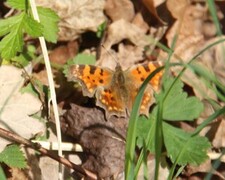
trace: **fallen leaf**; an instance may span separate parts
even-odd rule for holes
[[[41,107],[41,102],[35,97],[30,94],[26,93],[22,94],[20,92],[20,88],[22,87],[24,79],[21,76],[22,71],[21,70],[11,66],[0,66],[0,107],[1,107],[0,112],[0,124],[2,128],[9,130],[23,137],[28,139],[32,137],[37,133],[41,132],[45,132],[45,124],[37,119],[28,116],[39,111]],[[9,142],[1,138],[0,145],[0,152]]]
[[[158,179],[161,180],[167,179],[167,178],[169,174],[168,164],[167,163],[165,159],[163,158],[161,158],[161,161],[159,166],[159,170],[158,175],[159,173]],[[154,179],[155,171],[155,158],[151,155],[150,155],[147,161],[147,167],[148,171],[147,174],[148,178],[146,179],[152,180]],[[138,179],[145,179],[144,176],[144,170],[143,163],[142,165],[138,174],[137,180]]]
[[[154,1],[155,0],[142,0],[143,3],[146,7],[152,14],[160,23],[164,24],[163,20],[160,18],[157,12],[156,7]]]
[[[92,31],[96,32],[99,25],[104,22],[106,18],[105,17],[103,12],[104,8],[105,1],[103,0],[70,0],[64,1],[58,0],[54,1],[48,0],[38,0],[36,1],[37,5],[50,8],[56,12],[59,16],[60,17],[59,28],[60,29],[59,34],[59,40],[68,41],[70,41],[76,39],[83,33],[87,31]]]
[[[123,19],[129,22],[132,20],[135,14],[134,6],[130,0],[119,0],[121,1],[115,0],[107,0],[105,4],[105,13],[113,20],[111,21],[116,21],[122,19]]]

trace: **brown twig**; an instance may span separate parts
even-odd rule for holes
[[[85,169],[80,166],[73,163],[67,159],[64,158],[52,153],[52,152],[42,147],[41,146],[40,144],[36,143],[34,143],[24,138],[13,133],[2,128],[0,128],[0,136],[1,136],[11,141],[13,141],[17,143],[22,144],[39,152],[43,155],[45,155],[61,163],[66,166],[66,167],[71,168],[80,174],[81,174],[85,177],[91,179],[97,179],[96,175],[89,171]]]

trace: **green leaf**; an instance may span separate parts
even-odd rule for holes
[[[26,14],[22,13],[17,17],[17,23],[12,23],[11,32],[4,37],[1,41],[0,44],[0,48],[1,56],[6,59],[9,59],[15,56],[17,52],[21,52],[22,50],[23,45],[23,41],[22,36],[23,38],[22,29],[22,25],[23,19],[25,15]]]
[[[199,136],[198,135],[194,136],[190,133],[185,132],[182,130],[174,127],[164,122],[163,123],[163,132],[164,140],[166,148],[168,155],[173,163],[174,163],[176,160],[179,165],[193,164],[191,165],[199,165],[205,161],[208,158],[207,153],[207,149],[211,148],[210,147],[210,144],[207,138]]]
[[[17,56],[14,57],[9,61],[8,62],[7,61],[3,61],[4,63],[6,62],[9,64],[13,62],[16,62],[13,64],[19,68],[27,66],[30,62],[30,61],[36,57],[34,53],[35,53],[34,48],[33,50],[34,46],[30,45],[29,46],[28,44],[27,49],[23,50],[23,52]]]
[[[24,42],[23,41],[23,34],[24,30],[26,32],[33,37],[37,37],[42,35],[42,28],[41,24],[37,22],[27,15],[26,13],[22,12],[21,14],[11,18],[9,18],[5,20],[0,21],[0,35],[5,35],[5,37],[1,40],[0,45],[0,50],[2,58],[8,60],[16,56],[17,52],[21,52],[22,51]]]
[[[67,78],[68,75],[68,71],[70,66],[74,64],[85,64],[94,65],[96,61],[95,56],[86,54],[79,54],[76,56],[71,60],[67,61],[67,62],[63,67],[63,72]]]
[[[200,113],[202,112],[204,107],[200,100],[195,97],[187,97],[187,93],[183,91],[183,83],[179,80],[174,84],[172,86],[172,84],[174,80],[170,78],[168,78],[166,82],[165,80],[164,87],[164,91],[159,95],[161,96],[165,96],[168,90],[169,92],[165,98],[163,106],[163,119],[168,120],[178,120],[176,121],[183,120],[187,120],[191,121],[195,118],[199,117]]]
[[[7,4],[11,7],[15,9],[23,10],[27,8],[28,6],[28,4],[25,4],[30,2],[27,0],[7,0]]]
[[[48,88],[49,87],[43,84],[42,83],[42,82],[36,79],[32,79],[32,83],[28,83],[25,87],[21,88],[20,91],[22,94],[25,93],[29,93],[37,97],[42,99],[44,102],[45,98],[46,98],[50,97],[50,93]]]
[[[106,27],[107,23],[105,20],[103,23],[98,26],[96,34],[97,37],[100,38],[102,37]]]
[[[20,16],[24,16],[20,14],[21,15],[15,15],[17,16],[10,17],[6,19],[0,20],[0,36],[2,36],[8,33],[13,29],[16,24],[20,23],[20,22],[23,17]]]
[[[3,180],[7,180],[7,179],[3,170],[0,164],[0,179]]]
[[[58,24],[59,19],[58,15],[52,10],[47,8],[38,7],[38,12],[40,20],[41,25],[42,23],[43,29],[43,35],[47,41],[51,42],[56,43],[57,39],[57,34],[59,30],[58,27],[57,22]]]
[[[96,61],[95,56],[86,54],[79,54],[75,57],[74,57],[72,61],[73,61],[73,64],[83,64],[94,65]]]
[[[137,128],[137,145],[139,148],[143,147],[144,143],[143,145],[144,141],[147,146],[146,148],[152,153],[156,152],[155,151],[155,131],[156,127],[155,114],[154,112],[150,114],[150,118],[149,119],[144,116],[140,116],[137,122],[138,123]],[[147,137],[149,134],[149,142],[146,142],[146,141],[148,138]]]
[[[42,33],[43,29],[42,25],[32,18],[26,14],[25,15],[23,21],[23,25],[25,32],[29,34],[30,36],[34,37],[38,37],[42,36]]]
[[[21,168],[25,168],[27,165],[23,152],[20,150],[19,146],[15,145],[9,145],[11,146],[7,146],[0,154],[0,162],[4,162],[6,164],[11,167]]]

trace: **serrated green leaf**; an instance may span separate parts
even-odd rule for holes
[[[8,34],[1,40],[0,45],[1,58],[8,60],[14,57],[15,57],[18,52],[22,52],[24,42],[23,39],[23,31],[24,31],[33,37],[37,37],[42,35],[42,28],[41,24],[37,22],[27,15],[26,13],[22,12],[21,14],[12,18],[9,18],[0,22],[0,26],[4,30],[0,30],[0,34],[3,35]],[[7,28],[8,26],[8,30],[6,30]]]
[[[0,20],[0,36],[2,36],[8,33],[13,29],[16,24],[20,23],[21,19],[23,18],[23,14],[19,14],[21,15],[16,15],[12,17],[10,17],[6,19]]]
[[[53,10],[46,8],[39,7],[37,8],[40,20],[41,25],[42,23],[43,29],[43,35],[47,41],[51,42],[56,43],[57,39],[57,34],[59,30],[58,27],[57,22],[58,24],[59,18],[58,16]]]
[[[211,148],[210,147],[210,144],[207,138],[199,136],[190,136],[193,134],[185,132],[182,130],[174,127],[164,122],[163,123],[163,132],[164,140],[168,155],[173,163],[174,163],[176,160],[179,165],[193,164],[191,165],[199,165],[205,161],[208,158],[207,153],[207,149]]]
[[[30,2],[27,0],[7,0],[7,4],[11,7],[15,9],[23,10],[28,7],[28,4],[25,4]]]
[[[143,147],[143,139],[146,145],[147,145],[147,149],[152,153],[156,152],[155,151],[155,128],[156,126],[155,115],[151,114],[149,119],[148,119],[144,116],[140,116],[137,123],[138,123],[137,128],[137,145],[139,148]],[[146,142],[147,136],[149,133],[150,137],[149,142]]]
[[[183,120],[187,120],[191,121],[195,118],[199,117],[200,113],[202,112],[204,107],[200,100],[195,97],[188,97],[186,92],[183,91],[183,83],[179,80],[173,85],[171,89],[169,89],[172,83],[173,83],[173,79],[168,78],[164,85],[165,90],[161,95],[165,96],[166,92],[169,91],[168,95],[165,98],[165,100],[163,106],[163,119],[176,121]]]
[[[9,59],[15,56],[17,52],[21,52],[22,50],[23,45],[23,41],[22,36],[23,38],[22,29],[22,25],[23,19],[25,15],[25,13],[21,13],[21,14],[16,17],[17,18],[11,19],[7,22],[12,24],[10,25],[8,24],[10,28],[10,33],[8,34],[1,40],[0,45],[0,50],[2,58]],[[12,22],[12,20],[17,20],[14,22]]]
[[[42,25],[35,20],[29,16],[25,14],[23,21],[23,25],[25,32],[29,34],[30,36],[34,37],[38,37],[42,36],[43,29]]]
[[[12,31],[6,36],[1,40],[0,45],[0,50],[2,58],[9,59],[15,56],[17,52],[21,52],[22,51],[23,43],[22,29],[20,25],[22,24],[18,24],[14,26],[14,30]]]
[[[27,165],[23,152],[20,150],[19,146],[15,145],[9,145],[11,146],[7,146],[0,154],[0,162],[4,162],[6,164],[11,167],[21,168],[25,168]]]

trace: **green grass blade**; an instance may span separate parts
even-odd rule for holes
[[[217,12],[214,0],[207,0],[207,2],[209,9],[210,12],[215,26],[216,26],[217,34],[220,36],[223,34],[221,30],[221,27],[217,16]]]
[[[131,113],[129,122],[127,134],[127,138],[125,154],[126,159],[125,162],[125,178],[128,179],[134,179],[135,156],[135,152],[136,136],[137,122],[139,114],[139,108],[141,104],[141,102],[145,89],[150,80],[159,72],[163,69],[163,67],[159,67],[154,71],[146,78],[139,91],[135,99],[134,105]]]

